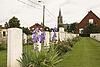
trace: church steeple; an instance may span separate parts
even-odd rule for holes
[[[58,22],[58,24],[63,24],[63,21],[61,13],[61,7],[59,10]]]
[[[63,27],[63,19],[61,13],[61,8],[59,8],[59,12],[58,21],[58,30],[59,28],[59,27]]]
[[[61,8],[59,8],[59,18],[61,15]]]

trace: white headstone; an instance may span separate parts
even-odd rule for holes
[[[54,32],[51,32],[50,38],[52,42],[52,38],[54,34]]]
[[[59,32],[60,41],[65,41],[65,32]]]
[[[56,44],[58,42],[59,38],[59,32],[56,32],[56,37],[57,35],[56,39],[57,41]]]
[[[67,33],[65,33],[65,40],[68,40],[69,38],[69,34]]]
[[[59,30],[59,32],[64,32],[64,28],[62,27],[60,27]]]
[[[47,48],[49,48],[49,39],[50,35],[49,37],[49,32],[46,32],[44,43],[44,47]]]
[[[12,28],[8,29],[8,42],[7,55],[7,67],[21,67],[19,62],[17,60],[21,57],[22,53],[22,30],[17,28]]]
[[[24,32],[23,34],[24,44],[28,43],[27,42],[27,36]]]

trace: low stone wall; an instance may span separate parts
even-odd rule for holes
[[[100,33],[96,34],[90,34],[90,37],[98,41],[100,41]]]

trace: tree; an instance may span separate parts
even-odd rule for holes
[[[11,18],[8,22],[8,24],[6,21],[6,27],[9,28],[20,28],[20,20],[17,19],[19,18],[16,18],[15,16]]]
[[[30,30],[28,28],[24,28],[24,26],[22,29],[24,34],[25,33],[27,35],[31,34]]]
[[[95,31],[94,29],[93,33],[100,33],[100,24],[96,24]]]
[[[88,23],[87,27],[86,25],[83,31],[84,34],[91,34],[92,33],[94,28],[95,28],[95,24]]]
[[[67,31],[71,33],[77,33],[77,30],[76,25],[79,23],[75,22],[71,24],[67,27]]]
[[[100,24],[94,24],[88,23],[88,25],[84,28],[83,33],[86,34],[96,33],[100,33]]]

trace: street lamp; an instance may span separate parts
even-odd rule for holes
[[[45,16],[45,6],[43,1],[40,0],[38,1],[39,3],[43,2],[43,28],[44,28]]]

